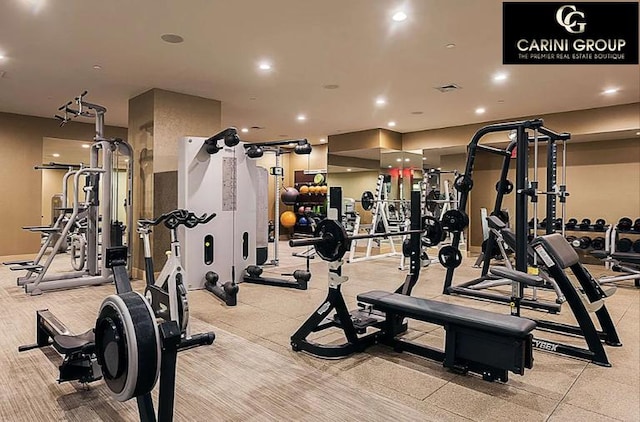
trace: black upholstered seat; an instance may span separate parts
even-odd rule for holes
[[[79,335],[56,335],[53,339],[53,347],[61,354],[65,355],[77,352],[84,348],[84,347],[92,344],[95,342],[95,338],[93,329],[91,329]]]
[[[379,309],[394,312],[418,320],[435,323],[440,325],[451,324],[468,327],[473,329],[517,337],[526,337],[536,326],[535,322],[528,319],[486,311],[438,301],[413,297],[400,294],[381,291],[371,291],[357,295],[357,299],[361,302],[370,304]]]

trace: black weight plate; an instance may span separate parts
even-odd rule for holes
[[[505,180],[502,189],[502,193],[506,195],[507,194],[511,193],[513,190],[513,184],[510,180]],[[495,186],[496,191],[500,193],[501,181],[498,181]]]
[[[573,218],[571,218],[566,222],[565,227],[568,229],[574,229],[578,222],[577,219]]]
[[[633,224],[632,220],[628,217],[624,217],[619,220],[619,221],[617,226],[619,230],[627,231],[631,229]]]
[[[469,223],[469,219],[465,212],[460,210],[447,210],[442,217],[442,229],[452,232],[458,232],[462,230],[467,227]]]
[[[589,218],[585,218],[580,222],[579,227],[582,230],[588,230],[591,224],[591,220]]]
[[[324,260],[333,262],[341,259],[350,248],[350,240],[343,226],[334,220],[326,219],[318,224],[314,233],[314,237],[322,237],[324,240],[315,244],[315,252]]]
[[[462,261],[462,255],[460,251],[456,248],[450,245],[441,248],[438,254],[438,257],[440,264],[446,268],[456,268],[461,265]]]
[[[429,216],[424,216],[422,220],[422,228],[424,231],[422,237],[422,244],[427,247],[434,246],[438,244],[442,241],[444,232],[441,224],[436,218]]]
[[[604,250],[605,246],[605,239],[602,237],[595,237],[591,242],[591,247],[595,250]]]
[[[361,197],[361,204],[362,208],[366,211],[368,211],[372,209],[374,204],[374,197],[373,193],[369,191],[364,191]]]
[[[640,231],[640,218],[637,218],[634,222],[633,226],[633,230],[638,231]]]
[[[633,243],[631,239],[625,238],[620,238],[616,243],[616,250],[619,252],[628,252],[632,249]]]
[[[465,175],[460,175],[458,176],[457,176],[454,182],[454,187],[460,192],[468,192],[472,189],[473,185],[473,180],[469,177]]]
[[[600,231],[604,230],[604,226],[606,225],[606,221],[605,220],[600,218],[601,219],[597,219],[594,224],[594,229]]]
[[[632,248],[634,252],[639,253],[640,253],[640,239],[637,239],[633,244]]]

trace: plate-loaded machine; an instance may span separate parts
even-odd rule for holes
[[[37,232],[46,233],[47,237],[36,257],[30,261],[19,261],[5,262],[13,271],[25,270],[27,274],[17,278],[18,285],[24,286],[26,292],[36,296],[44,291],[107,283],[112,281],[112,277],[101,257],[105,255],[106,249],[113,245],[131,244],[132,210],[133,150],[126,141],[119,139],[108,139],[104,137],[104,123],[105,107],[84,101],[86,91],[74,99],[78,109],[70,108],[72,101],[58,108],[65,116],[56,115],[63,125],[77,117],[94,117],[96,134],[90,149],[90,166],[72,172],[74,189],[72,205],[65,204],[59,209],[60,215],[54,224],[48,228],[40,228]],[[81,247],[86,264],[84,270],[55,274],[47,276],[48,271],[63,243],[78,225],[83,227],[83,242]],[[126,166],[127,180],[125,199],[126,221],[118,221],[116,197],[118,181],[114,179],[119,166]],[[81,184],[82,176],[87,176],[88,182],[86,186]],[[86,200],[81,203],[80,192],[86,193]],[[46,254],[50,246],[51,252]]]
[[[37,311],[36,344],[19,347],[19,352],[50,346],[65,357],[60,368],[59,382],[78,380],[84,384],[104,378],[107,387],[114,398],[120,402],[136,398],[141,421],[171,421],[173,417],[177,351],[199,346],[212,344],[216,336],[211,332],[194,335],[189,339],[181,339],[181,332],[177,322],[172,320],[158,323],[150,305],[142,295],[132,290],[127,268],[127,246],[108,248],[103,259],[106,267],[112,270],[117,293],[104,299],[100,308],[95,327],[76,336],[48,310]],[[158,413],[156,417],[151,393],[159,379],[160,384],[158,402]]]
[[[420,269],[421,236],[431,236],[423,227],[420,209],[420,192],[411,192],[411,227],[406,232],[409,246],[404,248],[410,259],[410,267],[404,283],[394,292],[372,291],[356,296],[363,308],[350,313],[347,309],[340,287],[349,278],[342,275],[343,256],[347,253],[353,240],[382,237],[389,234],[382,233],[348,236],[340,222],[342,201],[340,188],[332,187],[330,191],[330,214],[335,220],[324,220],[318,225],[313,238],[289,241],[291,246],[314,246],[318,255],[324,260],[329,261],[329,292],[324,302],[291,337],[292,350],[306,352],[324,358],[340,358],[355,352],[364,351],[367,346],[377,343],[389,345],[398,351],[405,351],[442,362],[445,367],[461,373],[471,372],[481,375],[485,380],[492,381],[498,379],[504,382],[508,381],[508,371],[523,375],[526,368],[532,368],[532,331],[536,324],[531,320],[410,296],[411,290],[418,280]],[[441,350],[403,340],[398,336],[407,330],[407,318],[442,325],[446,331],[445,348]],[[312,334],[332,327],[341,329],[347,340],[341,344],[321,344],[307,338]],[[336,314],[331,318],[325,319],[334,309]]]
[[[476,153],[481,150],[504,157],[501,176],[496,188],[497,194],[493,215],[500,218],[503,195],[513,188],[516,195],[515,239],[513,243],[515,255],[515,270],[497,266],[490,270],[490,278],[511,280],[511,297],[468,288],[483,281],[482,279],[456,285],[452,284],[455,268],[460,265],[461,256],[452,259],[447,267],[443,293],[461,295],[509,303],[511,315],[520,316],[521,305],[550,311],[559,310],[559,304],[552,303],[545,306],[538,302],[524,301],[524,286],[535,287],[546,286],[543,278],[526,274],[531,259],[534,265],[543,254],[560,257],[548,262],[553,262],[553,270],[544,258],[541,263],[546,271],[555,281],[577,321],[577,326],[544,320],[536,320],[537,327],[546,331],[584,337],[588,348],[581,348],[559,342],[534,338],[533,347],[588,360],[603,366],[611,366],[600,341],[615,346],[621,345],[603,300],[611,293],[605,292],[583,267],[579,268],[557,243],[541,242],[541,246],[536,248],[528,241],[528,202],[537,203],[539,194],[547,197],[547,221],[555,221],[556,196],[563,202],[567,195],[564,174],[561,186],[556,181],[556,141],[562,141],[564,146],[563,161],[566,162],[566,142],[571,136],[566,133],[557,133],[544,127],[541,119],[487,125],[476,133],[469,144],[465,173],[457,177],[454,186],[460,193],[460,210],[465,209],[473,183],[473,172]],[[547,192],[540,191],[537,180],[528,181],[529,160],[528,148],[533,143],[535,158],[534,168],[537,168],[538,142],[548,142],[548,153]],[[481,137],[494,132],[510,132],[516,135],[506,150],[479,144]],[[516,162],[516,182],[514,187],[507,179],[511,157],[511,150],[517,149]],[[572,268],[579,283],[579,289],[563,273],[563,268]],[[602,330],[597,330],[590,316],[591,312],[595,313]],[[492,250],[496,240],[492,234],[487,241],[487,250]],[[451,248],[458,248],[460,237],[455,232]],[[505,234],[505,226],[499,226],[498,220],[493,220],[495,226]],[[553,225],[548,223],[547,228],[553,230]],[[484,264],[488,269],[489,257]],[[533,131],[532,138],[527,131]]]

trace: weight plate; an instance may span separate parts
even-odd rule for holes
[[[450,245],[441,248],[438,254],[438,257],[440,264],[446,268],[456,268],[461,265],[462,261],[462,255],[460,251],[456,248]]]
[[[502,188],[502,192],[504,195],[508,194],[512,192],[514,187],[512,182],[508,180],[505,180]],[[500,192],[501,182],[502,181],[498,181],[495,187],[497,192]]]
[[[619,221],[617,226],[619,230],[627,231],[631,229],[633,224],[632,220],[628,217],[624,217],[619,220]]]
[[[450,210],[445,212],[442,218],[442,229],[452,232],[457,232],[461,231],[469,225],[469,219],[465,212],[460,210]]]
[[[422,228],[424,231],[422,237],[422,242],[423,246],[430,247],[435,246],[441,242],[443,238],[443,231],[441,223],[435,218],[430,216],[424,216],[422,219]]]
[[[469,177],[466,175],[460,175],[458,176],[457,176],[454,182],[454,187],[460,192],[468,192],[472,189],[473,185],[473,180]]]
[[[437,202],[440,198],[440,192],[436,190],[432,190],[427,194],[426,201],[426,206],[427,210],[433,213],[435,212],[438,207],[439,203]]]
[[[628,252],[632,249],[633,245],[633,241],[631,239],[627,238],[620,238],[616,243],[616,251],[619,252]]]
[[[341,259],[350,248],[350,240],[343,226],[334,220],[326,219],[319,223],[314,233],[314,237],[319,237],[325,239],[315,244],[315,252],[324,260],[333,262]]]
[[[640,218],[637,218],[634,222],[633,226],[633,230],[638,231],[640,231]]]
[[[364,191],[361,197],[361,204],[362,208],[366,211],[368,211],[372,209],[374,204],[374,197],[373,193],[369,191]]]

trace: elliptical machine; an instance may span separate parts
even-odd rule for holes
[[[187,288],[184,281],[183,266],[181,261],[180,244],[177,233],[177,228],[182,225],[189,229],[201,224],[206,224],[216,216],[215,212],[209,215],[205,214],[199,217],[185,209],[177,209],[152,220],[144,219],[138,221],[137,230],[144,245],[145,271],[146,286],[145,291],[145,296],[151,305],[156,317],[168,321],[176,321],[181,330],[182,338],[187,339],[191,336],[188,328],[189,316],[189,310],[187,298]],[[154,274],[154,267],[150,243],[151,226],[156,226],[161,223],[170,231],[170,249],[167,253],[167,259],[157,279]]]

